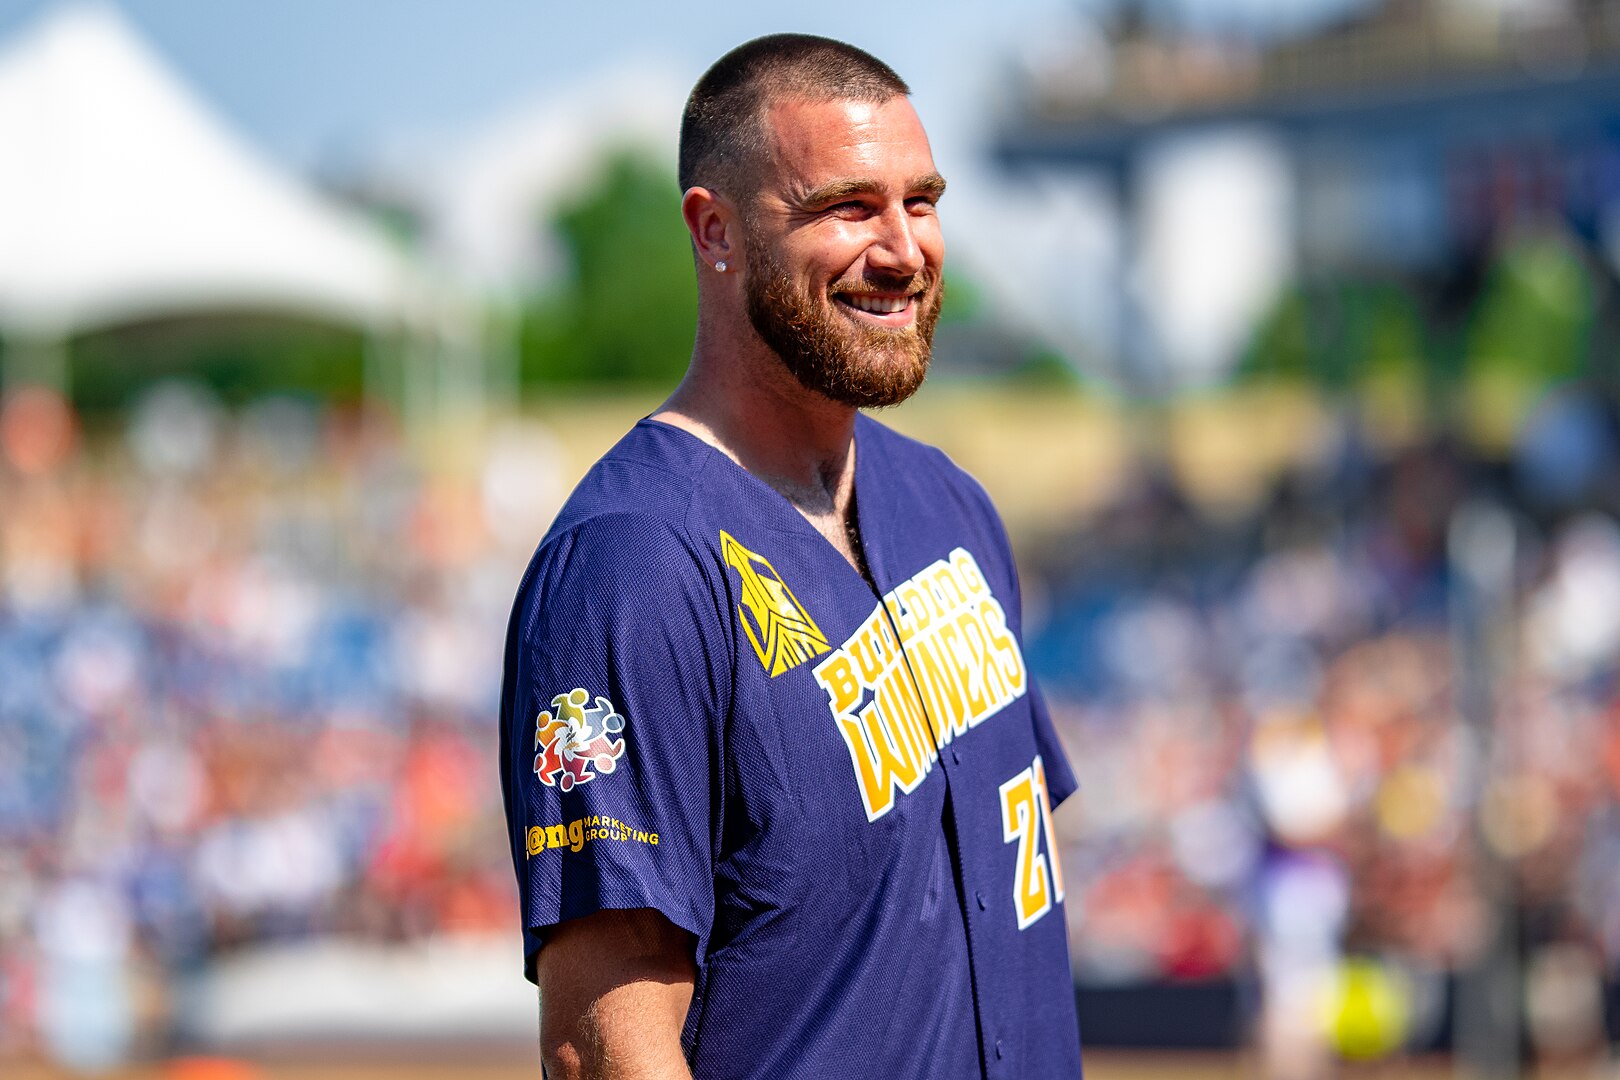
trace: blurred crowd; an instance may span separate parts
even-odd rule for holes
[[[1374,1055],[1436,1024],[1438,987],[1507,941],[1526,969],[1537,1045],[1578,1050],[1600,1039],[1603,984],[1620,963],[1620,525],[1620,425],[1603,396],[1569,386],[1541,402],[1509,458],[1487,460],[1444,438],[1377,448],[1348,419],[1322,456],[1299,462],[1246,511],[1203,509],[1148,460],[1116,501],[1026,555],[1028,646],[1083,784],[1059,818],[1075,971],[1085,985],[1224,979],[1256,984],[1281,1030],[1319,1030],[1323,986],[1398,1003],[1390,1022],[1369,1027],[1341,1009],[1343,1051]],[[0,401],[0,1056],[45,1043],[128,1043],[132,1029],[185,1037],[174,989],[211,960],[245,946],[324,934],[403,942],[446,933],[513,933],[515,906],[494,769],[499,656],[513,585],[563,490],[557,447],[539,424],[506,426],[442,455],[423,451],[380,414],[277,397],[231,410],[191,383],[162,383],[118,419],[85,420],[50,390],[20,390]]]
[[[129,416],[90,432],[57,394],[25,389],[0,402],[0,1056],[42,1036],[65,1045],[128,1041],[131,1025],[164,1032],[182,1020],[169,992],[209,959],[244,944],[327,933],[400,941],[448,931],[513,932],[516,910],[494,766],[501,644],[513,586],[547,515],[544,440],[497,434],[480,460],[429,468],[383,416],[277,398],[229,411],[196,385],[175,382],[156,387]],[[529,469],[529,484],[512,484],[512,468]]]
[[[1201,511],[1150,466],[1078,539],[1048,551],[1030,647],[1081,780],[1079,812],[1060,813],[1075,971],[1086,982],[1235,978],[1258,987],[1268,1023],[1340,1038],[1342,1051],[1373,1056],[1435,1035],[1450,977],[1503,955],[1526,975],[1529,1036],[1543,1053],[1590,1052],[1601,1044],[1604,986],[1620,963],[1620,541],[1616,414],[1600,394],[1569,386],[1540,402],[1507,459],[1486,460],[1446,438],[1375,449],[1348,422],[1320,459],[1297,463],[1251,511],[1217,517]],[[1372,971],[1390,1016],[1369,1026],[1372,1009],[1356,973]]]

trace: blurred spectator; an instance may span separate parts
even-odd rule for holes
[[[496,665],[510,592],[535,538],[492,533],[483,514],[482,478],[424,470],[379,418],[272,398],[233,416],[194,384],[160,384],[132,411],[122,438],[81,444],[73,411],[51,391],[21,390],[0,402],[0,817],[0,1054],[43,1041],[58,1059],[89,1069],[121,1060],[137,1033],[133,999],[140,969],[172,983],[221,950],[293,935],[345,933],[392,939],[451,931],[508,932],[516,919],[494,770]],[[519,432],[497,443],[502,476],[520,475],[524,447],[547,448],[543,434]],[[555,511],[503,490],[499,497],[534,516]]]

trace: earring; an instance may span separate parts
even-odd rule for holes
[[[714,269],[718,272],[723,273],[727,271],[727,263],[723,260],[719,260],[714,265]]]

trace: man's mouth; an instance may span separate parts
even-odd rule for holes
[[[841,292],[834,294],[834,299],[845,307],[883,325],[894,326],[904,325],[911,321],[914,313],[916,297],[912,295],[887,296],[874,294]]]

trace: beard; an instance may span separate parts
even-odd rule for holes
[[[915,292],[916,315],[911,326],[894,328],[861,325],[833,310],[831,298],[818,299],[799,289],[759,243],[748,244],[746,306],[751,325],[801,385],[838,403],[856,408],[886,407],[902,403],[923,383],[931,358],[931,343],[943,298],[943,285],[935,272],[927,270],[908,278],[870,279],[847,291]]]

